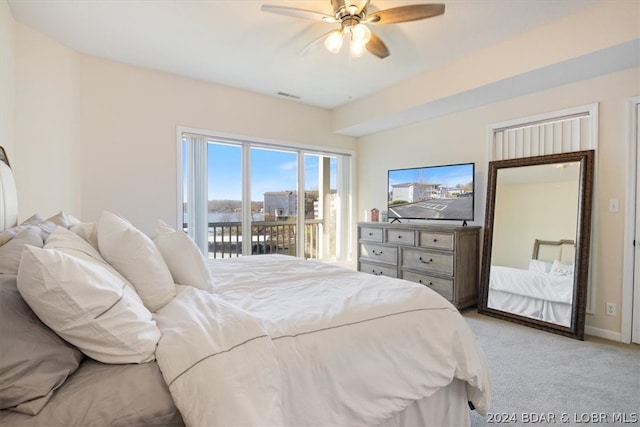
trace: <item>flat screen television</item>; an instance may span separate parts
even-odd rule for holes
[[[391,222],[400,221],[404,219],[463,221],[463,226],[468,221],[474,221],[474,199],[475,163],[462,163],[461,164],[441,165],[389,170],[388,175],[388,217]]]

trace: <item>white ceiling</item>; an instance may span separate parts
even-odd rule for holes
[[[391,50],[391,56],[382,60],[370,54],[352,60],[346,51],[335,56],[322,48],[302,56],[298,53],[310,42],[338,25],[261,12],[262,4],[294,7],[331,14],[330,0],[315,1],[231,0],[8,0],[16,20],[79,52],[131,64],[274,96],[281,92],[300,96],[299,102],[330,109],[367,96],[481,50],[605,0],[455,0],[433,1],[446,4],[445,15],[420,21],[398,24],[371,26]],[[407,1],[373,0],[369,10],[379,10],[402,5],[426,3],[430,1]]]

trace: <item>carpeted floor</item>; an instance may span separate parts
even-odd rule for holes
[[[483,348],[492,377],[493,385],[493,396],[490,414],[485,418],[473,411],[472,416],[472,426],[549,424],[589,426],[640,425],[640,345],[627,345],[588,336],[582,341],[572,339],[482,315],[472,309],[463,313]]]

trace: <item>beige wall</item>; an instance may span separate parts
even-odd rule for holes
[[[578,202],[579,184],[576,180],[570,181],[547,183],[509,184],[497,185],[494,216],[493,239],[491,254],[491,264],[523,269],[527,269],[531,258],[535,239],[546,240],[558,240],[563,239],[576,240],[576,222]]]
[[[360,189],[358,193],[361,219],[363,210],[374,207],[385,208],[386,202],[387,170],[394,168],[474,161],[476,165],[476,220],[473,224],[483,226],[484,220],[488,157],[488,128],[491,124],[597,102],[599,106],[599,147],[597,153],[597,172],[594,231],[595,235],[595,257],[592,261],[595,298],[594,313],[587,316],[587,326],[617,333],[621,331],[620,316],[612,317],[604,315],[605,302],[615,302],[621,308],[625,178],[625,153],[627,142],[627,99],[640,93],[639,69],[630,69],[585,81],[579,82],[467,111],[431,120],[362,138],[358,154]],[[608,199],[619,199],[621,204],[619,213],[608,212]]]
[[[14,71],[14,22],[8,5],[4,0],[0,4],[0,146],[4,147],[11,162],[15,159],[14,120],[14,104],[15,100],[14,91],[15,80]]]
[[[31,214],[38,213],[46,217],[61,211],[81,215],[81,194],[79,190],[81,181],[80,96],[80,64],[78,54],[24,26],[16,23],[15,82],[15,125],[16,163],[15,174],[18,191],[20,219],[24,219]]]

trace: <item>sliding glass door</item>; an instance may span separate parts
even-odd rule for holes
[[[349,193],[351,156],[347,154],[312,151],[294,147],[232,140],[188,133],[184,133],[181,138],[182,150],[182,205],[184,228],[209,258],[235,257],[244,255],[283,254],[323,260],[346,260],[349,256],[349,207],[347,202]]]

